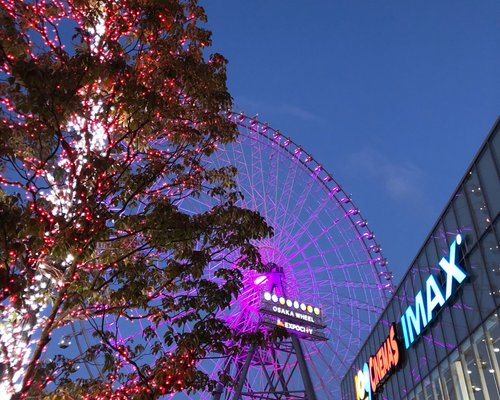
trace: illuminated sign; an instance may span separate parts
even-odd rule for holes
[[[369,357],[369,361],[363,365],[363,367],[355,376],[354,380],[356,395],[356,400],[371,399],[372,393],[376,393],[382,385],[394,371],[399,364],[401,359],[400,354],[399,345],[396,332],[396,325],[394,322],[390,328],[389,334],[384,341],[375,354]]]
[[[270,326],[280,325],[289,331],[307,338],[319,340],[326,340],[323,330],[326,326],[323,322],[321,309],[317,307],[268,292],[261,293],[261,299],[259,311],[264,315],[263,322]]]
[[[451,244],[449,252],[449,261],[444,257],[440,260],[439,264],[446,277],[445,286],[441,287],[434,276],[430,275],[426,281],[425,295],[421,289],[415,296],[415,300],[414,307],[409,306],[401,317],[401,322],[406,350],[410,346],[435,317],[438,311],[455,293],[457,288],[468,276],[464,270],[456,263],[457,245],[460,245],[462,241],[461,235],[457,235],[455,241]]]
[[[313,334],[313,329],[310,327],[300,325],[277,319],[276,324],[285,328],[289,330],[293,330],[302,333],[309,334],[309,335]]]
[[[455,294],[459,286],[464,282],[468,275],[457,263],[457,246],[461,245],[463,239],[459,233],[449,247],[449,259],[443,257],[439,262],[439,266],[444,274],[443,284],[439,284],[438,280],[434,275],[430,275],[425,282],[425,288],[415,295],[414,305],[409,305],[400,319],[404,340],[405,348],[408,349],[435,318],[438,312]],[[372,399],[372,395],[376,394],[379,389],[394,371],[401,361],[402,356],[398,342],[396,324],[392,323],[389,334],[377,351],[375,355],[370,356],[368,362],[364,363],[362,368],[357,372],[354,378],[354,383],[356,394],[356,400]]]
[[[261,299],[260,310],[262,313],[284,318],[300,324],[304,324],[320,328],[324,328],[321,311],[319,307],[315,307],[295,300],[288,299],[284,297],[266,292],[262,294]]]
[[[305,338],[313,339],[318,340],[327,340],[323,332],[323,328],[320,328],[303,324],[300,324],[296,322],[291,322],[284,319],[279,318],[272,316],[268,316],[263,318],[262,322],[267,325],[272,326],[281,326],[287,330]]]

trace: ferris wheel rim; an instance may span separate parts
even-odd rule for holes
[[[262,123],[256,117],[251,117],[241,112],[230,111],[226,113],[227,118],[240,127],[248,129],[270,141],[279,145],[279,147],[301,164],[303,168],[309,171],[330,195],[334,196],[337,202],[348,216],[352,224],[360,235],[367,234],[372,242],[371,244],[364,240],[363,243],[367,252],[372,255],[374,253],[378,255],[376,262],[379,268],[385,269],[383,276],[388,280],[392,280],[392,273],[387,269],[388,261],[383,255],[382,248],[375,239],[375,235],[367,227],[367,232],[362,232],[360,229],[368,226],[368,222],[362,215],[359,208],[352,202],[351,195],[347,193],[330,172],[325,169],[323,165],[316,160],[311,153],[298,144],[291,138],[283,135],[279,129],[273,129],[267,122]],[[388,288],[390,297],[394,289],[391,284]],[[348,210],[344,204],[353,204],[353,208]],[[345,196],[339,199],[337,196],[339,193]],[[284,143],[280,143],[279,138],[284,138]],[[320,173],[322,173],[322,178],[319,177]],[[355,220],[354,216],[360,217]],[[306,157],[301,157],[303,153]]]

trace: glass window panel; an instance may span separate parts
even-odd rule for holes
[[[448,238],[446,232],[446,230],[443,224],[443,221],[441,220],[436,227],[433,233],[432,237],[436,247],[438,254],[438,259],[440,259],[443,255],[447,253],[448,249]]]
[[[431,323],[427,326],[427,330],[424,334],[425,346],[425,353],[426,357],[425,359],[427,367],[430,369],[434,368],[437,364],[438,360],[436,356],[436,340],[434,334],[437,332],[439,336],[440,329],[436,329],[436,323]],[[426,251],[422,251],[418,258],[418,262],[419,266],[424,275],[422,281],[422,289],[425,293],[426,284],[424,283],[431,274],[431,269],[427,260]],[[426,367],[425,370],[422,370],[422,374],[427,374],[428,372]],[[432,271],[432,275],[437,275],[436,271]],[[445,340],[441,337],[440,338],[442,343]],[[446,357],[446,351],[444,355]]]
[[[418,368],[418,361],[416,353],[411,346],[406,353],[406,358],[407,356],[408,363],[405,369],[405,373],[406,387],[409,389],[414,388],[417,383],[420,382],[420,372]]]
[[[465,363],[466,371],[466,380],[468,388],[473,394],[475,400],[483,400],[485,399],[482,382],[482,378],[480,368],[481,368],[480,363],[475,354],[473,346],[469,346],[463,353],[463,359]]]
[[[418,366],[418,361],[417,354],[415,350],[415,346],[419,341],[417,338],[406,352],[407,360],[407,365],[408,373],[405,374],[405,378],[407,379],[407,389],[415,388],[416,384],[420,381],[421,375]],[[415,295],[420,289],[420,287],[415,288],[413,284],[415,280],[415,277],[417,274],[416,270],[412,268],[405,282],[406,293],[408,297],[408,304],[413,305],[415,300]],[[406,307],[403,309],[406,310]]]
[[[404,378],[404,374],[403,370],[399,370],[392,378],[391,381],[391,385],[393,389],[394,397],[392,398],[397,399],[398,399],[405,396],[405,395],[408,391],[409,390],[405,387],[406,383]]]
[[[457,398],[453,377],[449,362],[447,362],[442,366],[440,366],[441,372],[443,379],[443,386],[444,396],[446,400],[452,400]]]
[[[373,346],[372,340],[373,342],[373,335],[368,342],[367,341],[368,345],[365,345],[362,352],[361,353],[361,357],[357,360],[359,360],[356,366],[356,369],[362,369],[365,362],[368,362],[371,351],[371,347]]]
[[[475,263],[480,263],[481,268],[477,270],[479,273],[474,283],[479,303],[479,306],[484,320],[496,308],[495,301],[500,299],[500,253],[499,244],[494,231],[490,231],[481,241],[481,247],[480,251],[474,252],[471,258],[471,266]]]
[[[417,264],[418,262],[419,269],[421,276],[421,281],[425,283],[425,281],[432,271],[431,271],[428,260],[427,259],[425,248],[424,249],[419,255],[417,259]]]
[[[449,242],[453,241],[457,234],[460,230],[459,229],[457,217],[455,215],[453,208],[450,206],[446,211],[444,215],[443,221],[444,223],[444,231],[445,235],[448,239]]]
[[[390,399],[397,399],[402,397],[403,390],[404,388],[398,386],[398,381],[396,377],[394,376],[390,381],[390,389],[387,393]]]
[[[498,166],[500,167],[500,127],[493,135],[490,144],[493,155],[497,165]]]
[[[433,349],[433,340],[430,326],[426,326],[423,331],[421,337],[416,344],[416,348],[419,370],[421,378],[427,376],[429,372],[429,364],[434,365],[436,361],[435,358],[435,353]],[[420,291],[423,293],[424,301],[425,303],[425,282],[430,273],[426,257],[425,252],[421,252],[418,257],[416,265],[414,265],[414,269],[416,269],[416,273],[414,277],[414,285],[415,291]]]
[[[418,342],[415,349],[416,353],[418,370],[418,374],[419,380],[421,380],[428,375],[429,371],[429,361],[427,355],[426,348],[432,346],[432,337],[427,330],[422,337]]]
[[[482,376],[483,390],[486,398],[495,399],[500,399],[500,382],[497,381],[495,365],[490,348],[489,338],[483,333],[476,341],[475,346],[475,350],[477,354],[478,363]]]
[[[394,399],[392,384],[391,384],[393,379],[392,377],[387,381],[386,381],[382,388],[382,393],[384,398],[390,399]]]
[[[468,375],[464,369],[465,363],[462,359],[457,352],[450,363],[452,379],[454,389],[455,397],[450,396],[451,399],[464,400],[469,400],[471,396],[469,389],[470,385],[467,385],[468,379]]]
[[[459,343],[467,337],[469,336],[470,328],[468,327],[476,328],[481,322],[480,314],[474,294],[473,286],[467,283],[465,283],[459,290],[456,297],[456,301],[450,306],[453,323],[458,343]]]
[[[433,360],[431,351],[428,354],[429,358],[429,362],[432,367],[436,365],[444,359],[447,355],[447,351],[446,340],[443,333],[441,316],[439,316],[437,321],[432,325],[431,330],[433,342],[433,352],[435,353],[435,357]]]
[[[396,399],[401,397],[402,389],[405,388],[406,384],[402,370],[402,366],[404,365],[404,360],[402,357],[404,356],[404,352],[400,350],[400,365],[394,374],[386,383],[388,396],[392,399]],[[387,311],[387,317],[389,321],[397,322],[395,323],[399,325],[399,319],[402,313],[399,305],[399,301],[395,300],[391,304]],[[402,342],[402,335],[401,332],[397,332],[399,340]],[[400,347],[404,348],[403,342]],[[395,295],[399,296],[399,293]]]
[[[406,394],[410,390],[412,386],[410,383],[412,379],[408,376],[410,370],[408,366],[408,362],[406,356],[403,351],[404,358],[405,357],[402,361],[403,361],[402,368],[397,371],[395,376],[391,379],[396,381],[394,390],[400,395],[395,397],[396,398]]]
[[[414,349],[415,349],[417,359],[418,373],[419,380],[421,380],[429,373],[429,360],[427,354],[427,348],[432,346],[432,336],[427,326],[425,326],[422,331],[420,338],[415,341]],[[415,293],[421,292],[423,295],[424,303],[425,305],[425,280],[429,275],[429,271],[425,257],[425,253],[422,252],[417,259],[417,263],[412,267],[415,272],[413,276],[413,284]]]
[[[486,271],[489,279],[489,285],[490,289],[482,295],[491,295],[496,304],[500,306],[500,245],[499,241],[500,233],[500,224],[496,224],[497,232],[489,232],[485,238],[481,241],[482,255],[483,253],[485,263],[483,267]]]
[[[398,310],[396,310],[396,306],[398,302],[395,298],[395,301],[391,302],[390,306],[386,309],[385,315],[387,320],[391,323],[394,322],[398,322],[397,319],[399,319],[400,314]]]
[[[469,210],[468,203],[463,191],[459,190],[455,196],[453,203],[453,207],[459,224],[459,229],[464,237],[464,244],[466,251],[469,251],[471,246],[475,244],[477,240],[477,235],[472,221],[472,217]]]
[[[428,265],[429,265],[432,272],[433,273],[441,272],[440,271],[440,267],[439,269],[438,263],[441,257],[438,257],[436,250],[436,247],[433,241],[429,241],[425,246],[425,250],[427,258]]]
[[[377,324],[374,331],[372,348],[371,349],[371,355],[375,355],[377,350],[383,342],[384,338],[385,338],[384,333],[386,329],[385,325],[384,325],[380,323],[378,324]]]
[[[456,308],[461,307],[465,315],[469,332],[474,330],[482,323],[481,314],[485,317],[493,310],[495,306],[491,296],[487,295],[489,285],[482,266],[483,261],[477,246],[474,251],[470,254],[462,265],[469,275],[469,279],[462,284],[458,291],[457,296],[460,300],[452,307]],[[461,336],[457,336],[459,342],[468,334],[461,332]],[[486,289],[486,296],[482,296],[479,291]],[[481,297],[482,304],[478,304],[476,295]]]
[[[497,312],[491,316],[488,320],[486,324],[486,331],[485,336],[491,362],[493,368],[496,381],[500,383],[500,325]]]
[[[430,377],[428,377],[424,379],[423,384],[423,389],[424,387],[423,393],[423,397],[425,400],[429,400],[433,399],[433,395],[432,384]]]
[[[458,343],[457,339],[451,311],[451,307],[445,306],[441,311],[438,318],[439,319],[438,323],[442,329],[446,347],[448,352],[449,352],[457,348]]]
[[[411,385],[409,385],[410,379],[405,377],[407,371],[409,370],[407,366],[407,361],[405,358],[405,351],[401,351],[400,355],[401,359],[401,366],[391,380],[392,384],[393,382],[394,391],[397,395],[393,398],[395,399],[399,398],[403,395],[407,393],[408,388],[411,388]],[[390,312],[392,313],[393,319],[395,322],[399,324],[399,320],[403,312],[403,306],[407,304],[406,299],[405,289],[403,284],[397,292],[396,291],[396,296],[392,304]],[[401,342],[403,341],[403,336],[401,332],[398,332],[399,337]],[[404,342],[400,345],[404,350]]]
[[[481,156],[480,156],[477,168],[480,180],[484,186],[483,193],[486,199],[490,215],[494,219],[500,209],[500,179],[491,154],[487,147]]]
[[[352,399],[354,394],[355,394],[354,380],[353,376],[352,379],[350,379],[347,385],[348,389],[346,399]]]
[[[388,329],[384,324],[380,323],[378,323],[374,331],[372,344],[371,346],[370,355],[376,355],[376,353],[380,346],[383,342],[388,332]],[[366,360],[368,361],[368,357]],[[383,386],[382,389],[384,388]]]
[[[422,385],[420,385],[416,388],[414,398],[416,400],[424,400],[423,392],[422,387]]]
[[[469,201],[471,212],[476,222],[479,232],[483,232],[491,223],[491,217],[489,213],[483,193],[483,189],[477,175],[475,168],[469,172],[468,178],[465,183],[465,192]]]
[[[432,381],[432,386],[434,397],[434,399],[439,400],[447,400],[444,394],[442,381],[441,378],[438,373],[438,370],[435,371],[437,372],[433,374]]]

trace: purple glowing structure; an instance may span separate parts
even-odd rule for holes
[[[241,206],[259,211],[275,229],[275,236],[257,243],[263,260],[270,267],[267,274],[246,273],[245,288],[226,317],[232,326],[247,332],[289,320],[290,340],[268,344],[266,349],[248,348],[234,358],[216,359],[206,363],[206,369],[215,376],[220,370],[230,374],[238,381],[237,387],[230,389],[220,387],[213,399],[300,399],[340,399],[340,381],[379,316],[392,293],[392,276],[371,231],[350,197],[335,180],[307,151],[271,127],[245,115],[232,113],[228,116],[239,126],[240,134],[238,142],[220,151],[213,162],[218,166],[233,164],[238,170],[237,183],[244,196]],[[303,318],[303,323],[286,316],[283,310],[299,307],[303,304],[311,306],[311,316],[315,318],[313,306],[321,309],[321,329]],[[262,312],[262,293],[273,294],[281,311],[272,316]],[[319,330],[326,340],[314,335],[302,334],[297,326]]]
[[[240,135],[237,142],[218,151],[208,161],[216,166],[233,165],[238,169],[237,184],[244,197],[240,206],[259,211],[274,228],[274,236],[256,243],[268,271],[262,275],[252,271],[246,272],[243,291],[227,312],[220,316],[238,331],[251,332],[278,324],[284,326],[290,333],[289,339],[271,342],[263,347],[242,348],[240,353],[234,356],[216,354],[200,362],[200,367],[215,379],[223,372],[232,376],[238,384],[234,387],[218,386],[214,393],[199,393],[192,395],[177,393],[164,398],[185,399],[336,399],[340,399],[340,382],[392,293],[392,276],[371,231],[350,197],[328,172],[305,150],[277,130],[244,115],[231,113],[227,116],[239,126]],[[76,343],[65,350],[77,354],[91,346],[93,341],[86,322],[72,324],[64,338],[63,346],[73,338]],[[109,326],[121,330],[124,343],[134,337],[140,340],[140,333],[145,327],[139,322],[119,327],[123,322],[108,320]],[[203,198],[187,200],[181,208],[197,212],[205,210],[211,205]],[[85,375],[99,374],[98,360],[85,364]],[[221,265],[213,265],[213,271]]]

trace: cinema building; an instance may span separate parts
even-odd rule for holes
[[[342,382],[342,399],[389,399],[500,400],[500,324],[499,320],[500,294],[500,226],[499,222],[500,200],[500,118],[492,129],[412,263],[407,272]]]

